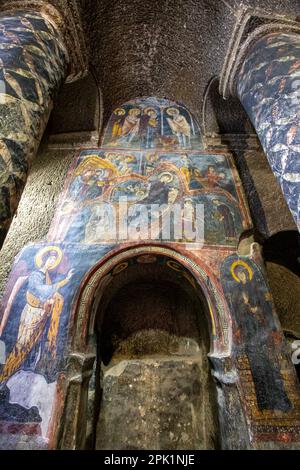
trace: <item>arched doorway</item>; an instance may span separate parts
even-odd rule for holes
[[[217,408],[214,385],[210,371],[208,355],[210,348],[210,336],[207,318],[209,308],[202,292],[189,272],[181,265],[167,256],[155,254],[141,254],[119,264],[113,268],[109,284],[105,288],[97,309],[94,322],[97,339],[97,363],[90,390],[92,414],[92,424],[90,428],[90,446],[99,449],[175,449],[214,449],[219,447]]]

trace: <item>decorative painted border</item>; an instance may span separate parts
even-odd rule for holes
[[[89,327],[90,319],[86,319],[89,314],[88,310],[92,308],[92,304],[95,298],[95,293],[103,277],[110,272],[112,268],[127,259],[138,255],[150,253],[165,255],[180,262],[194,277],[197,283],[200,287],[206,299],[210,312],[211,349],[210,356],[224,357],[230,355],[232,339],[231,322],[228,308],[225,301],[222,297],[222,291],[218,289],[216,281],[212,282],[213,274],[209,277],[201,265],[188,257],[168,247],[146,245],[137,247],[118,250],[106,257],[87,274],[84,281],[81,286],[79,297],[72,310],[72,318],[69,325],[75,325],[76,330],[73,336],[73,350],[80,350],[85,349],[86,340],[89,333]],[[208,281],[213,295],[210,294],[207,288]]]

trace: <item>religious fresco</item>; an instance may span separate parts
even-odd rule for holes
[[[293,408],[286,391],[283,376],[280,369],[280,355],[284,354],[283,345],[283,340],[272,299],[262,271],[250,258],[232,255],[223,262],[221,273],[222,284],[226,298],[231,308],[231,312],[236,328],[235,354],[239,357],[245,356],[249,366],[256,394],[257,407],[259,411],[267,410],[287,412]]]
[[[51,415],[51,406],[55,397],[57,378],[66,369],[67,359],[66,348],[68,337],[71,307],[83,277],[92,266],[113,247],[109,246],[92,248],[84,247],[79,253],[75,245],[41,245],[30,245],[22,251],[16,260],[8,282],[6,292],[1,306],[0,323],[0,430],[4,435],[12,425],[15,434],[21,434],[31,425],[33,435],[40,437],[46,441],[49,422]]]
[[[8,228],[26,179],[29,164],[34,151],[38,144],[51,108],[51,103],[65,76],[68,59],[65,47],[59,35],[50,22],[38,14],[23,11],[8,17],[4,16],[0,17],[0,174],[0,230],[4,231]]]
[[[130,101],[115,109],[109,121],[103,138],[102,147],[109,147],[139,149],[150,149],[154,148],[169,149],[181,149],[202,148],[202,142],[198,125],[187,108],[174,102],[168,100],[155,98],[140,98],[135,100]]]
[[[291,33],[273,33],[265,36],[257,41],[251,48],[239,74],[237,91],[240,99],[254,125],[272,169],[280,184],[286,200],[294,218],[300,230],[300,132],[299,121],[300,117],[299,106],[300,74],[300,65],[299,56],[300,52],[299,35]]]
[[[260,419],[270,420],[278,413],[291,416],[295,401],[286,387],[287,379],[283,375],[281,357],[284,353],[280,331],[263,273],[253,260],[236,254],[240,236],[252,226],[240,181],[230,155],[202,151],[198,128],[185,107],[167,101],[150,98],[135,100],[116,109],[104,133],[103,148],[82,150],[71,166],[45,243],[29,245],[16,258],[0,308],[0,447],[5,447],[15,439],[17,444],[26,436],[34,437],[35,447],[47,447],[54,414],[61,413],[69,393],[60,385],[69,381],[67,365],[71,352],[84,355],[86,338],[93,323],[95,295],[101,296],[111,277],[125,270],[131,262],[144,263],[162,262],[182,276],[194,287],[199,284],[208,306],[208,320],[211,326],[211,356],[221,371],[220,361],[227,355],[233,371],[237,368],[240,377],[247,372],[243,388],[253,386],[253,410],[247,415],[251,421],[257,412]],[[200,245],[186,233],[164,232],[172,215],[193,229],[200,221],[204,228]],[[127,231],[120,234],[120,228],[125,204]],[[131,227],[138,230],[139,238],[133,239],[128,235]],[[153,223],[149,233],[149,209]],[[204,208],[203,212],[194,211],[198,206]],[[126,257],[129,250],[135,261]],[[237,365],[246,364],[243,370]]]
[[[210,155],[193,152],[189,153],[142,152],[128,152],[97,150],[82,151],[73,170],[69,173],[64,195],[61,200],[49,236],[49,240],[89,243],[113,242],[117,237],[109,216],[103,215],[103,203],[109,204],[115,208],[125,198],[128,204],[129,223],[135,220],[134,207],[141,206],[150,210],[152,205],[166,206],[161,222],[175,208],[185,208],[185,218],[191,217],[191,226],[195,225],[196,209],[197,205],[204,207],[204,244],[212,245],[236,246],[241,234],[250,224],[237,179],[233,172],[232,164],[226,155]],[[184,233],[182,238],[171,234],[167,241],[189,242]],[[157,226],[155,239],[161,239],[159,221],[157,216]],[[148,211],[140,224],[148,227]],[[144,231],[142,240],[148,239]]]

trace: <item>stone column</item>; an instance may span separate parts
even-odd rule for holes
[[[241,66],[236,76],[236,87],[237,93],[255,128],[271,167],[279,182],[290,210],[300,231],[300,34],[293,32],[284,32],[278,31],[268,33],[254,41],[248,49]],[[276,207],[276,200],[273,205]]]
[[[53,105],[53,100],[63,82],[75,81],[85,75],[88,69],[88,56],[85,44],[85,37],[82,27],[78,0],[3,0],[1,4],[0,19],[0,249],[3,242],[18,204],[27,176],[28,169],[37,149]]]
[[[68,53],[60,33],[51,22],[39,13],[30,11],[18,11],[10,15],[0,16],[0,243],[3,241],[19,201],[26,179],[29,165],[36,151],[45,128],[52,106],[53,98],[66,77],[68,62]]]
[[[284,196],[300,231],[299,211],[300,181],[299,145],[300,133],[299,127],[300,109],[300,24],[297,16],[279,15],[271,11],[258,7],[239,8],[236,13],[236,22],[220,76],[219,92],[225,98],[237,94],[254,126],[272,170],[280,185]]]

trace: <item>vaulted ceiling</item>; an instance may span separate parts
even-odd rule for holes
[[[173,99],[184,102],[202,122],[202,108],[205,91],[211,79],[220,75],[228,47],[240,10],[244,8],[258,8],[271,17],[274,13],[289,16],[295,20],[300,13],[299,0],[81,0],[83,24],[90,56],[90,63],[102,90],[106,118],[114,106],[138,96],[151,95]],[[234,106],[228,106],[227,120],[233,119],[232,126],[241,126],[239,105]]]

